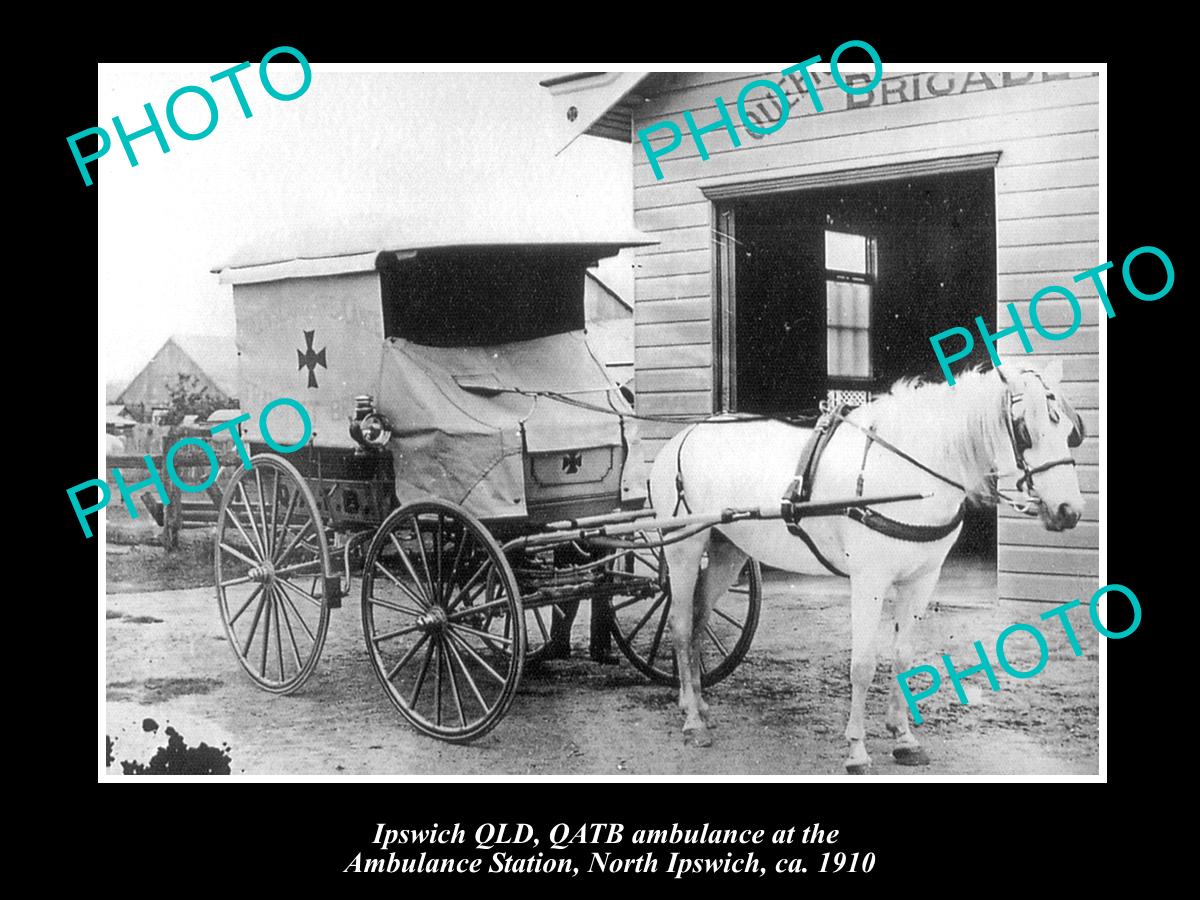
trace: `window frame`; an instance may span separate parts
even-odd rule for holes
[[[837,282],[863,284],[869,289],[867,337],[868,372],[867,376],[833,374],[829,369],[828,344],[830,329],[828,307],[828,292],[825,297],[826,370],[827,389],[871,387],[875,380],[875,319],[877,299],[878,255],[878,241],[875,236],[840,230],[827,226],[822,235],[827,232],[852,235],[864,238],[866,245],[866,273],[857,273],[824,266],[824,282],[833,281]],[[852,332],[863,329],[834,327]]]

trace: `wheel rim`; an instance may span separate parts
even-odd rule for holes
[[[612,601],[612,633],[619,649],[636,668],[652,680],[677,687],[679,683],[671,638],[670,617],[672,598],[662,549],[648,547],[627,553],[618,563],[621,571],[656,581],[658,588],[650,595],[615,596]],[[735,669],[748,651],[757,627],[761,602],[761,569],[756,560],[748,558],[732,587],[717,600],[700,643],[702,683],[706,687],[719,683]]]
[[[487,733],[500,721],[510,705],[519,682],[526,643],[520,596],[513,573],[499,545],[479,521],[451,503],[431,500],[399,508],[386,519],[373,540],[364,564],[362,606],[364,635],[372,664],[388,697],[406,719],[425,734],[453,741],[467,741]]]
[[[238,468],[225,489],[219,508],[214,549],[215,581],[219,612],[228,640],[243,670],[262,688],[273,693],[289,693],[298,689],[314,672],[328,631],[329,607],[323,600],[324,588],[331,573],[328,543],[316,500],[299,472],[287,461],[272,455],[251,456],[252,469]]]

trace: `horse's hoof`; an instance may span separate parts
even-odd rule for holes
[[[892,737],[898,737],[902,730],[900,726],[892,724],[886,724],[886,729]]]
[[[896,763],[902,766],[925,766],[930,764],[930,759],[922,747],[916,747],[900,746],[893,749],[893,756]]]
[[[684,729],[685,746],[689,745],[697,747],[709,747],[713,744],[711,736],[707,727],[701,727],[692,729]]]
[[[848,775],[867,775],[871,767],[871,762],[861,763],[851,763],[847,762],[845,765],[846,771]]]
[[[710,729],[715,729],[719,727],[719,722],[717,717],[709,712],[701,715],[705,722],[706,727]]]

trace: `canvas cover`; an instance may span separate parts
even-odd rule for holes
[[[582,330],[527,341],[486,347],[435,348],[392,337],[385,344],[376,406],[393,425],[393,438],[387,446],[393,456],[397,497],[403,504],[433,495],[457,502],[482,519],[526,515],[523,454],[630,445],[622,480],[622,495],[628,499],[645,496],[640,450],[629,408],[590,351]],[[611,412],[584,409],[543,396],[531,396],[513,391],[558,393]]]

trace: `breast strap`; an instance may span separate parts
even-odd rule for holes
[[[820,460],[834,433],[853,407],[848,403],[826,411],[818,420],[801,454],[795,475],[785,492],[783,499],[785,505],[807,502],[811,497]],[[950,522],[938,525],[916,525],[895,520],[869,507],[853,508],[846,511],[845,515],[882,535],[904,541],[921,543],[937,541],[951,534],[963,521],[966,503],[965,498]],[[843,577],[849,577],[824,556],[797,520],[788,521],[787,526],[790,533],[801,538],[817,560],[831,573]],[[857,496],[863,496],[863,471],[871,444],[877,442],[891,451],[893,445],[881,439],[870,430],[856,426],[868,436],[857,484]],[[946,481],[950,480],[917,462],[918,467]],[[908,454],[898,453],[902,458],[916,463]]]

